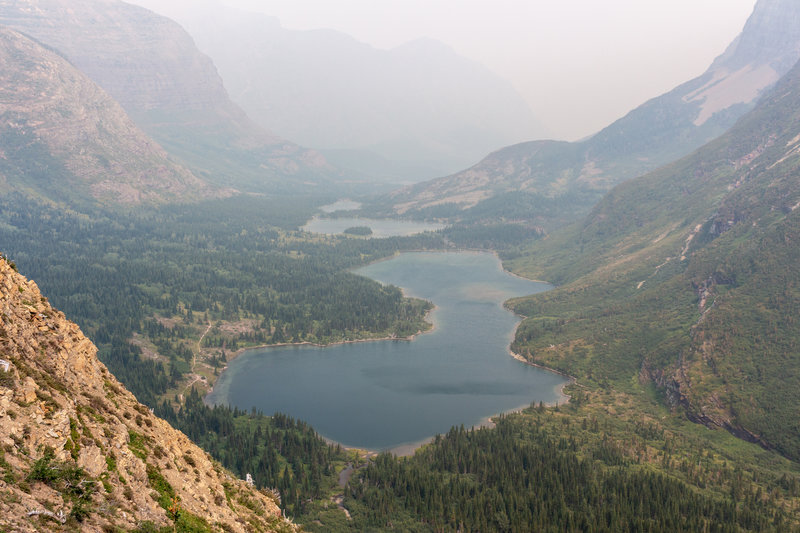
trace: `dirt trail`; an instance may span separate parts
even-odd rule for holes
[[[197,349],[193,353],[190,371],[190,376],[192,379],[179,395],[181,402],[183,402],[185,393],[195,384],[203,379],[203,377],[196,374],[195,371],[197,356],[200,353],[203,340],[212,327],[210,323],[197,342]]]

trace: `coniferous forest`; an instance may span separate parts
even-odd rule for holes
[[[500,418],[494,430],[454,428],[410,459],[401,460],[384,453],[366,468],[359,482],[349,485],[348,505],[356,519],[355,529],[378,528],[427,531],[575,531],[763,531],[786,522],[786,517],[772,509],[765,512],[758,500],[751,496],[739,503],[730,497],[714,497],[700,493],[669,475],[633,465],[612,443],[604,439],[590,448],[583,448],[569,433],[555,434],[546,429]]]
[[[347,453],[339,446],[328,445],[309,425],[280,413],[269,417],[257,412],[247,412],[224,406],[207,407],[194,389],[177,412],[165,401],[154,412],[183,432],[228,468],[244,478],[249,472],[258,488],[277,490],[280,495],[282,508],[292,516],[301,516],[306,510],[306,502],[321,499],[326,495],[337,472],[347,460]]]
[[[118,533],[296,530],[316,532],[800,532],[800,185],[800,11],[792,0],[758,0],[741,33],[700,77],[687,81],[577,142],[513,138],[485,153],[469,142],[469,167],[428,175],[456,153],[448,142],[476,138],[527,113],[494,114],[492,103],[515,102],[514,92],[458,80],[457,71],[474,60],[423,38],[373,56],[361,42],[358,55],[305,40],[334,32],[296,32],[253,16],[232,35],[222,3],[207,21],[215,39],[233,48],[241,36],[253,50],[213,50],[200,18],[186,26],[124,1],[0,3],[0,132],[0,264],[36,282],[42,294],[27,300],[25,282],[6,286],[21,313],[3,312],[28,333],[3,334],[6,341],[53,339],[17,356],[0,352],[0,507],[20,511],[16,521],[38,531],[86,528]],[[506,355],[560,374],[553,405],[532,405],[485,420],[481,428],[454,427],[399,456],[382,450],[356,450],[332,443],[292,415],[204,403],[234,358],[255,347],[406,339],[446,324],[445,303],[429,302],[355,273],[358,268],[409,251],[476,251],[495,253],[506,271],[554,286],[502,304],[521,318]],[[438,351],[455,357],[430,372],[459,383],[430,386],[391,350],[393,367],[374,370],[365,356],[355,369],[333,357],[297,372],[268,370],[294,392],[308,383],[315,414],[351,416],[381,394],[332,376],[327,363],[353,376],[381,374],[380,393],[406,388],[423,406],[392,398],[387,403],[416,423],[439,394],[471,410],[469,395],[482,388],[501,398],[515,387],[453,378],[453,365],[481,375],[452,344]],[[285,92],[299,101],[269,104],[276,110],[303,110],[293,125],[320,129],[328,110],[341,119],[334,137],[354,137],[360,120],[336,95],[337,84],[381,124],[373,131],[399,132],[391,113],[373,111],[409,104],[402,117],[413,136],[358,146],[312,146],[266,124],[234,96]],[[81,341],[81,358],[100,369],[94,395],[81,406],[49,369],[59,348],[73,343],[45,322],[57,309],[76,322],[98,350]],[[369,217],[445,228],[405,237],[375,238]],[[325,106],[317,108],[299,79],[272,77],[274,88],[250,75],[288,65],[324,91]],[[153,414],[171,423],[207,453],[166,452],[154,438],[171,430]],[[354,219],[340,236],[304,232],[307,220],[326,217]],[[223,480],[211,493],[179,495],[177,480],[205,483],[204,469]],[[471,275],[456,305],[469,309],[473,295],[495,290]],[[436,125],[438,92],[445,88],[455,117]],[[136,396],[120,410],[121,392],[108,371]],[[254,389],[277,395],[283,391],[256,378]],[[260,51],[268,34],[292,38]],[[339,386],[340,396],[318,394],[325,382]],[[584,95],[596,109],[602,83]],[[564,54],[552,53],[547,61],[573,66]],[[226,523],[212,521],[230,511],[240,518]],[[277,49],[281,65],[261,65]],[[417,97],[403,82],[424,82]],[[388,60],[398,52],[408,70]],[[133,494],[134,481],[151,494]],[[326,212],[334,201],[348,210]],[[0,516],[0,533],[13,530]],[[426,137],[440,130],[448,141]]]
[[[346,270],[403,250],[441,245],[438,236],[373,240],[315,238],[295,231],[313,211],[313,200],[286,208],[282,201],[214,201],[202,206],[175,206],[127,215],[90,208],[82,212],[61,209],[19,195],[1,199],[0,242],[4,243],[6,254],[37,282],[53,303],[71,317],[98,346],[101,358],[121,381],[145,403],[152,406],[187,373],[196,341],[194,329],[215,322],[248,319],[255,325],[240,337],[217,338],[216,343],[230,352],[243,345],[301,342],[327,343],[367,336],[409,335],[427,327],[422,319],[430,304],[403,298],[401,291],[350,273]],[[145,334],[163,357],[157,360],[141,358],[141,348],[130,342],[134,334]],[[212,334],[205,345],[215,343]]]
[[[260,413],[204,405],[197,394],[191,394],[177,414],[166,402],[155,411],[182,431],[242,478],[251,473],[257,486],[278,491],[283,509],[313,531],[628,531],[795,531],[792,516],[773,499],[763,500],[762,491],[746,481],[748,473],[740,470],[697,469],[692,474],[707,491],[629,454],[613,429],[595,419],[576,428],[564,423],[569,413],[554,413],[542,407],[528,409],[527,414],[498,417],[496,429],[453,428],[411,457],[398,458],[386,452],[365,460],[345,487],[337,486],[338,472],[358,458],[340,447],[326,444],[309,426],[279,413],[269,418]],[[774,492],[800,494],[800,481],[784,477],[770,481]],[[343,520],[343,513],[330,502],[331,495],[340,493],[351,520]],[[639,426],[640,434],[658,439],[654,427]],[[731,485],[725,493],[713,489],[712,485]],[[679,458],[673,466],[684,469]]]
[[[641,425],[634,416],[614,417],[598,408],[620,400],[576,390],[569,405],[558,412],[540,408],[498,420],[498,429],[473,431],[455,428],[408,459],[387,455],[365,456],[327,444],[306,424],[288,417],[206,406],[194,388],[181,399],[172,394],[196,351],[198,329],[209,328],[202,346],[220,349],[219,367],[226,351],[250,343],[339,340],[350,335],[417,332],[428,303],[403,299],[400,291],[348,273],[346,269],[404,250],[444,246],[439,235],[372,240],[310,236],[295,232],[314,206],[287,208],[262,200],[235,204],[222,200],[208,203],[201,218],[195,208],[173,208],[126,215],[89,207],[82,212],[61,210],[23,197],[3,199],[0,236],[20,269],[34,277],[53,303],[75,319],[96,341],[103,361],[137,396],[242,478],[251,473],[257,487],[279,493],[282,509],[310,531],[387,530],[428,531],[699,531],[792,531],[795,527],[793,500],[800,494],[800,473],[782,463],[754,456],[749,463],[737,457],[736,446],[697,435],[694,423],[679,427],[656,423]],[[213,324],[248,317],[259,327],[237,338]],[[455,227],[451,236],[461,241],[492,239],[492,231]],[[162,357],[148,359],[131,339],[137,336],[148,339]],[[339,485],[339,473],[349,465],[356,467],[346,486]],[[663,418],[663,406],[654,398],[648,418]],[[697,456],[695,450],[705,448],[709,454]]]

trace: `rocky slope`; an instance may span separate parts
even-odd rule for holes
[[[57,50],[117,100],[136,123],[171,153],[180,157],[195,171],[214,183],[246,190],[295,190],[309,187],[308,182],[325,181],[336,174],[322,156],[268,133],[254,123],[230,100],[211,60],[198,51],[189,35],[175,22],[145,9],[116,0],[0,0],[0,23],[27,34]]]
[[[0,177],[6,184],[5,191],[20,190],[54,199],[90,197],[102,201],[128,204],[197,199],[225,194],[202,181],[185,168],[169,160],[166,152],[135,125],[116,102],[59,54],[12,30],[0,27],[0,117]]]
[[[381,164],[395,169],[368,169],[418,181],[452,172],[474,163],[482,155],[501,146],[546,134],[520,95],[509,84],[479,64],[458,55],[442,43],[423,38],[389,50],[376,49],[345,34],[331,30],[297,31],[283,28],[277,19],[260,14],[238,11],[214,2],[200,2],[163,12],[179,21],[218,67],[232,98],[256,121],[308,146],[334,151],[338,159],[357,154],[359,166],[365,170],[368,153],[384,158]],[[162,2],[158,9],[169,10]],[[404,173],[398,166],[408,167]]]
[[[26,280],[4,259],[0,259],[0,456],[0,528],[4,531],[127,531],[150,525],[183,531],[255,531],[294,530],[283,520],[272,496],[259,492],[222,469],[188,438],[154,415],[121,386],[96,357],[96,347],[63,314],[51,307],[34,282]]]
[[[655,384],[670,405],[683,409],[691,419],[774,449],[792,459],[800,460],[800,422],[796,416],[800,405],[800,337],[797,326],[800,303],[800,63],[726,134],[685,158],[655,172],[613,188],[584,220],[536,245],[527,256],[516,261],[515,270],[563,286],[549,294],[516,302],[515,310],[532,318],[522,322],[514,348],[540,363],[553,366],[600,386],[630,387],[632,383]]]
[[[586,212],[602,194],[618,183],[645,173],[689,153],[722,133],[755,104],[759,97],[793,66],[800,56],[800,5],[790,0],[759,0],[742,33],[702,76],[646,103],[589,139],[578,143],[554,143],[532,142],[509,147],[494,153],[473,167],[459,173],[398,191],[388,201],[398,214],[451,205],[464,211],[501,194],[517,193],[543,199],[554,199],[578,195],[567,218],[573,219]]]

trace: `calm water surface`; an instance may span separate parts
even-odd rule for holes
[[[359,226],[366,226],[371,228],[373,233],[370,237],[379,238],[397,236],[406,236],[443,229],[446,225],[421,222],[389,219],[372,219],[356,217],[340,218],[324,218],[315,216],[300,229],[307,232],[334,235],[343,233],[346,229]]]
[[[359,274],[403,287],[407,295],[428,299],[438,307],[430,316],[437,329],[411,341],[385,341],[340,345],[323,348],[307,346],[250,350],[232,362],[207,400],[212,403],[230,404],[248,410],[253,406],[267,413],[279,411],[311,423],[321,435],[346,445],[379,450],[416,442],[446,431],[453,425],[475,426],[489,416],[541,401],[552,402],[562,399],[558,389],[565,381],[561,376],[520,363],[509,355],[508,346],[519,319],[501,306],[509,298],[548,290],[551,286],[518,278],[503,271],[495,255],[471,253],[409,253],[357,270]]]

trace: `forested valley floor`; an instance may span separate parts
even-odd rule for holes
[[[524,231],[509,242],[492,241],[493,232],[463,225],[443,233],[402,238],[322,237],[296,231],[324,200],[315,197],[294,203],[249,197],[125,213],[92,207],[70,209],[20,196],[0,198],[0,239],[5,254],[99,346],[101,360],[143,401],[242,478],[249,472],[259,487],[279,494],[283,510],[310,531],[620,531],[797,531],[800,508],[800,466],[722,431],[710,431],[665,408],[657,390],[646,388],[643,394],[579,380],[568,388],[572,402],[555,409],[533,406],[525,412],[500,418],[495,429],[454,429],[407,459],[348,450],[326,443],[306,424],[288,417],[204,405],[201,399],[227,361],[239,348],[291,342],[329,343],[368,338],[410,335],[426,327],[427,302],[403,298],[401,291],[349,273],[349,269],[407,250],[440,250],[452,245],[500,248],[505,257],[513,257],[518,244],[537,235]],[[346,487],[339,484],[339,473],[350,466],[355,470]]]

